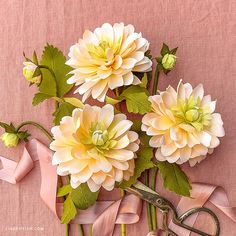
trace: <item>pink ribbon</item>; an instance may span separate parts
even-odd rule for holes
[[[16,162],[0,156],[0,179],[8,182],[14,184],[18,182],[24,177],[33,169],[35,161],[39,161],[41,172],[41,180],[40,195],[42,199],[52,212],[60,219],[63,210],[62,203],[58,202],[56,197],[57,189],[57,183],[58,177],[56,171],[56,167],[51,164],[53,152],[47,147],[33,138],[25,147],[21,158],[19,162]],[[101,229],[104,231],[103,236],[112,236],[116,224],[129,224],[138,223],[140,216],[142,207],[142,203],[141,199],[132,194],[130,195],[126,195],[124,198],[117,201],[98,201],[93,206],[86,210],[79,210],[76,218],[70,224],[93,224],[93,236],[100,236]]]
[[[62,203],[57,202],[56,191],[57,193],[57,181],[58,177],[56,171],[56,166],[51,165],[52,151],[37,140],[33,139],[25,146],[22,157],[18,163],[0,156],[0,179],[13,184],[17,183],[33,169],[35,161],[39,161],[41,172],[41,182],[40,195],[42,199],[52,212],[53,212],[59,219],[62,213]],[[77,217],[70,223],[75,224],[75,223],[84,224],[93,224],[93,236],[100,236],[100,232],[102,231],[104,236],[112,236],[116,224],[132,224],[138,222],[140,217],[142,207],[142,203],[140,199],[134,195],[126,195],[124,198],[117,201],[98,201],[93,206],[86,210],[79,210]],[[193,185],[192,198],[181,198],[177,208],[179,215],[190,208],[203,206],[208,200],[217,207],[236,223],[236,207],[230,207],[227,195],[223,188],[207,184],[198,183]],[[169,226],[170,228],[180,235],[188,236],[190,232],[175,225],[171,222]],[[190,218],[186,219],[185,223],[192,227],[197,219],[197,214]],[[160,235],[161,233],[161,229],[156,232],[150,232],[147,236]]]
[[[236,223],[236,207],[231,207],[226,193],[224,189],[221,187],[208,184],[198,183],[193,183],[192,186],[191,198],[183,197],[181,199],[177,207],[177,210],[178,214],[181,214],[192,208],[198,207],[202,207],[207,201],[211,202],[213,205],[219,209],[225,214],[233,221]],[[173,231],[179,235],[189,236],[191,232],[183,228],[181,228],[177,226],[172,222],[170,222],[169,226]],[[185,220],[184,223],[190,226],[193,226],[197,220],[198,214],[195,214]]]

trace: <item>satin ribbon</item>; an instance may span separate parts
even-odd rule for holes
[[[40,195],[42,199],[52,212],[53,212],[59,219],[62,213],[62,203],[58,202],[56,197],[57,187],[57,179],[56,166],[51,165],[52,151],[37,140],[33,139],[25,146],[20,162],[16,162],[0,156],[0,179],[8,182],[14,184],[18,182],[24,177],[33,169],[35,161],[39,161],[41,172],[41,182]],[[117,201],[98,201],[93,206],[86,210],[79,210],[76,218],[70,223],[75,224],[93,224],[93,236],[101,236],[100,232],[102,231],[104,236],[112,236],[116,224],[132,224],[138,222],[140,217],[142,207],[142,203],[140,199],[134,195],[126,195],[124,198]],[[198,183],[192,185],[193,189],[191,194],[192,198],[181,198],[177,208],[178,213],[180,214],[189,209],[195,207],[202,207],[208,200],[236,223],[236,207],[230,207],[227,195],[223,188],[207,184]],[[190,232],[175,225],[171,222],[169,226],[170,228],[180,235],[188,236]],[[188,225],[193,226],[197,218],[197,214],[185,221]],[[148,236],[161,235],[161,229],[156,232],[149,232]]]
[[[177,211],[180,215],[188,210],[192,208],[198,207],[202,207],[208,201],[212,203],[213,205],[219,209],[233,221],[236,223],[236,207],[231,207],[226,193],[224,189],[221,187],[208,184],[196,183],[192,184],[191,198],[183,197],[181,199],[177,207]],[[177,226],[172,222],[170,222],[169,227],[171,229],[176,233],[181,236],[189,236],[191,232],[183,228],[181,228]],[[185,220],[184,223],[190,226],[194,226],[198,216],[198,214],[195,214]]]
[[[8,182],[12,184],[16,184],[23,178],[33,169],[35,161],[39,161],[41,173],[41,180],[40,195],[43,201],[56,216],[56,217],[60,219],[63,209],[62,203],[58,202],[56,195],[57,191],[57,182],[58,178],[56,170],[56,166],[52,166],[52,158],[53,152],[47,147],[35,139],[32,139],[25,147],[19,163],[0,156],[0,179]],[[132,194],[131,195],[127,195],[123,198],[116,201],[97,201],[93,206],[86,210],[79,210],[78,214],[71,224],[93,224],[93,236],[100,236],[101,229],[103,232],[103,236],[112,236],[116,224],[129,224],[138,223],[140,216],[142,207],[142,203],[141,199]]]

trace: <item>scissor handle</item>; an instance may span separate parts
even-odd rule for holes
[[[218,219],[216,215],[213,211],[208,208],[202,207],[198,207],[200,208],[194,208],[187,211],[183,214],[180,216],[176,218],[174,215],[173,219],[173,223],[174,223],[179,226],[184,228],[192,232],[194,232],[202,236],[219,236],[220,232],[220,224]],[[206,233],[193,227],[189,226],[185,224],[184,223],[185,220],[192,215],[195,214],[199,213],[200,212],[204,212],[210,215],[213,220],[215,224],[215,231],[213,235],[211,234]]]
[[[161,210],[163,214],[163,226],[168,236],[178,236],[177,234],[170,229],[169,228],[167,222],[167,214],[171,211],[173,215],[173,223],[192,232],[196,233],[202,236],[219,236],[220,232],[220,225],[219,221],[217,217],[213,211],[209,209],[204,207],[194,208],[189,210],[180,216],[178,216],[177,212],[173,204],[169,201],[163,197],[159,195],[159,194],[138,181],[134,185],[129,188],[125,189],[125,190],[134,194],[138,196],[144,200],[152,204]],[[209,214],[212,218],[215,224],[215,233],[212,235],[190,226],[184,223],[185,220],[192,215],[200,212],[205,212]]]

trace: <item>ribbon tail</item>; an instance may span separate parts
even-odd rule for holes
[[[236,222],[236,207],[232,207],[229,205],[229,201],[226,193],[224,189],[223,188],[208,184],[200,183],[195,183],[191,186],[193,187],[191,194],[192,198],[190,198],[182,197],[177,207],[177,210],[179,214],[181,214],[190,209],[198,207],[202,207],[207,201],[209,201],[235,222]],[[189,236],[191,232],[183,228],[181,228],[176,225],[171,221],[169,225],[169,226],[173,231],[179,235],[182,235]],[[193,227],[197,219],[198,215],[198,213],[197,213],[188,218],[183,222],[189,226]]]
[[[93,225],[93,230],[92,228],[93,233],[93,236],[101,236],[101,231],[103,236],[112,236],[114,231],[116,219],[119,209],[120,205],[122,200],[121,199],[115,202],[100,215],[96,220]]]

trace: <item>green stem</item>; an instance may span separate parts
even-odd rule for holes
[[[126,225],[125,224],[121,224],[121,236],[126,236]],[[122,188],[121,190],[121,197],[124,197],[125,196],[125,192]]]
[[[157,178],[158,168],[156,167],[152,169],[152,175],[151,175],[152,177],[150,183],[150,185],[151,189],[155,191],[156,187],[156,180]],[[157,223],[156,208],[154,205],[151,205],[151,210],[152,220],[153,230],[155,231],[157,228]]]
[[[156,212],[156,208],[155,206],[148,203],[147,205],[148,223],[149,227],[149,231],[155,231],[157,228],[157,221]],[[151,189],[155,191],[156,185],[156,180],[157,176],[158,168],[153,168],[150,172],[150,170],[147,171],[146,176],[146,185],[150,187]],[[152,94],[153,95],[157,94],[157,90],[159,78],[160,72],[157,65],[155,70],[153,87]],[[150,181],[149,176],[151,173],[151,179]]]
[[[66,236],[69,236],[70,226],[69,224],[66,224]]]
[[[79,234],[79,236],[84,236],[83,226],[80,224],[78,224]]]
[[[92,230],[93,224],[90,224],[89,229],[89,235],[92,236],[93,234],[92,235]]]
[[[154,76],[154,82],[153,86],[152,95],[155,95],[157,93],[157,89],[158,85],[159,77],[160,72],[157,66],[156,67],[156,68]]]
[[[149,231],[152,231],[153,230],[152,221],[151,208],[151,204],[147,202],[146,201],[147,213],[148,225]],[[147,187],[149,183],[149,171],[146,171],[145,174],[145,183]]]
[[[52,142],[53,138],[52,134],[48,131],[41,125],[33,121],[26,121],[22,123],[16,128],[17,133],[22,127],[23,127],[27,125],[31,125],[37,128],[43,132]]]

